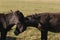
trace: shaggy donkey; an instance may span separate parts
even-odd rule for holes
[[[15,25],[17,25],[21,22],[20,21],[21,16],[19,15],[22,15],[22,12],[19,12],[18,10],[14,12],[13,11],[6,13],[8,14],[1,13],[0,16],[0,26],[1,38],[0,40],[6,40],[6,36],[8,31],[12,29],[11,28]]]
[[[16,34],[14,35],[19,35],[17,34],[24,32],[28,26],[30,26],[38,28],[41,32],[41,40],[47,40],[48,31],[55,32],[60,32],[60,13],[41,13],[39,14],[29,15],[25,17],[23,15],[24,19],[23,18],[21,22],[19,26],[18,24],[17,26],[14,33]]]

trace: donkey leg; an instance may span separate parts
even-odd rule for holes
[[[2,31],[1,34],[1,40],[6,40],[7,31],[6,33],[6,31]]]
[[[44,30],[41,30],[41,40],[47,40],[48,31]]]

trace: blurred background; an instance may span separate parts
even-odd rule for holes
[[[47,12],[60,12],[60,0],[0,0],[0,12],[9,12],[10,10],[17,11],[15,10],[19,10],[25,15],[23,16],[31,15],[36,13]],[[17,36],[15,36],[13,32],[14,32],[15,26],[14,26],[11,31],[9,31],[7,36],[7,40],[40,40],[41,35],[40,37],[41,33],[40,32],[37,28],[29,27],[28,27],[26,31],[22,33]],[[60,40],[60,33],[55,33],[49,32],[48,35],[48,40]]]

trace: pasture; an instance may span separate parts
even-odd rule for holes
[[[5,12],[5,13],[9,11],[10,10],[14,10],[12,11],[19,10],[22,12],[23,12],[24,16],[31,15],[36,13],[47,12],[60,12],[60,0],[0,0],[0,12]],[[15,26],[14,26],[11,31],[9,31],[7,36],[7,40],[40,40],[41,35],[40,37],[41,34],[39,30],[35,28],[31,27],[28,27],[26,31],[17,36],[15,36],[13,32],[14,32]],[[60,40],[60,33],[55,33],[49,32],[48,35],[48,40]]]

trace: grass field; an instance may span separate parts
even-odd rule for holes
[[[35,13],[46,12],[60,12],[60,0],[0,0],[0,12],[8,12],[10,10],[14,10],[12,11],[18,10],[22,11],[24,15],[25,16],[30,15]],[[28,27],[26,31],[22,33],[17,36],[15,36],[13,32],[14,32],[15,27],[11,28],[14,30],[9,31],[7,36],[7,40],[40,40],[41,35],[40,37],[41,34],[39,30],[35,28],[31,27]],[[49,32],[48,35],[48,40],[60,40],[60,33],[55,33]]]

